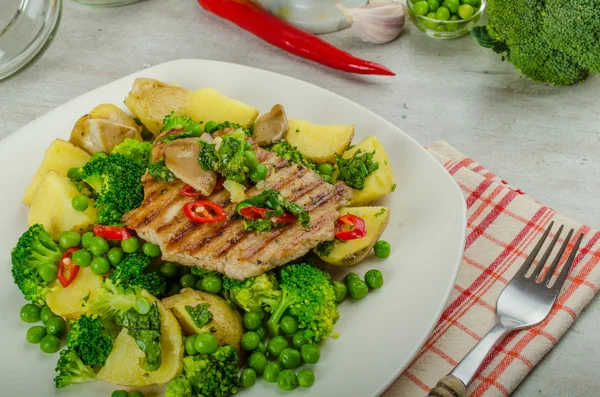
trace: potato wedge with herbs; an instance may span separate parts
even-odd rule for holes
[[[365,179],[365,184],[362,190],[353,189],[353,196],[349,204],[351,206],[358,206],[370,204],[383,197],[393,191],[395,182],[393,171],[386,152],[383,146],[375,136],[371,136],[362,140],[354,147],[343,154],[343,158],[351,158],[358,149],[362,152],[375,152],[372,160],[378,163],[379,167]]]
[[[134,338],[129,335],[127,329],[123,328],[114,343],[112,351],[108,357],[105,364],[97,374],[97,378],[115,384],[125,386],[143,386],[167,383],[180,374],[183,366],[183,338],[180,326],[175,317],[161,302],[144,290],[142,295],[147,298],[150,303],[158,302],[158,308],[160,315],[162,342],[161,348],[162,362],[158,370],[149,372],[140,367],[140,361],[145,357],[143,351],[138,347]]]
[[[365,221],[367,234],[366,236],[358,239],[346,241],[334,240],[332,251],[325,255],[317,249],[313,250],[325,262],[335,266],[351,266],[356,264],[363,260],[370,252],[375,244],[378,240],[389,222],[390,216],[390,210],[385,207],[374,207],[349,207],[341,210],[340,215],[352,214],[361,218]]]
[[[95,223],[97,216],[97,210],[93,207],[93,203],[89,199],[89,206],[85,211],[81,212],[75,210],[72,205],[72,200],[79,192],[68,178],[53,170],[49,170],[43,177],[32,199],[28,216],[28,226],[39,223],[43,225],[46,231],[52,234],[54,239],[58,239],[59,233],[74,230],[79,232],[83,232],[89,229]]]
[[[163,126],[163,120],[165,116],[173,111],[178,115],[184,115],[188,104],[192,96],[192,91],[176,86],[167,84],[157,80],[148,78],[137,78],[134,82],[133,87],[125,99],[125,104],[130,110],[146,127],[155,136],[159,135]]]
[[[355,130],[354,125],[317,125],[306,121],[294,119],[289,119],[289,128],[285,136],[285,140],[291,145],[296,147],[305,157],[318,163],[335,163],[335,154],[342,155],[354,137]]]
[[[67,288],[63,288],[61,284],[56,280],[49,285],[51,292],[46,295],[46,303],[53,313],[68,319],[77,319],[81,315],[83,299],[88,297],[93,300],[97,299],[97,292],[103,281],[103,277],[92,272],[90,267],[80,268],[76,278]]]
[[[163,304],[172,311],[178,320],[184,333],[187,335],[197,334],[201,332],[213,332],[220,345],[228,344],[234,347],[239,351],[241,338],[244,331],[243,328],[242,318],[238,311],[232,309],[226,301],[218,296],[211,294],[187,288],[184,288],[179,294],[163,299]],[[201,309],[210,312],[209,318],[212,320],[204,324],[195,322],[190,313],[190,311],[203,315],[202,318],[206,321],[206,313],[200,313]],[[196,317],[196,322],[198,322],[199,317]]]
[[[208,88],[204,88],[193,92],[190,101],[185,112],[187,116],[198,122],[204,122],[213,121],[217,123],[221,123],[227,121],[241,125],[243,127],[249,128],[254,122],[258,116],[259,111],[251,106],[226,96],[214,89]]]
[[[41,181],[49,170],[53,170],[65,177],[70,168],[80,168],[88,162],[91,156],[85,151],[69,142],[59,139],[55,139],[46,151],[43,160],[30,184],[26,189],[23,201],[27,205],[31,204],[35,192]]]

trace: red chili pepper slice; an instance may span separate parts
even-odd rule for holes
[[[93,231],[96,236],[101,237],[108,240],[117,240],[121,241],[127,239],[131,237],[131,233],[129,231],[126,227],[118,226],[107,226],[98,224],[94,226]]]
[[[204,194],[196,190],[195,188],[188,184],[186,184],[181,188],[180,193],[185,196],[188,197],[205,197]],[[226,180],[224,178],[220,177],[217,181],[212,193],[216,193],[223,189],[224,180]]]
[[[65,251],[62,256],[59,263],[57,273],[57,277],[61,285],[65,288],[69,286],[74,280],[76,278],[79,271],[80,267],[72,261],[72,254],[78,250],[78,248],[72,247]]]
[[[272,220],[276,223],[287,223],[295,221],[297,218],[296,216],[288,212],[285,212],[284,215],[277,217],[273,217]]]
[[[340,240],[345,241],[352,240],[360,238],[365,237],[367,232],[365,223],[363,219],[359,217],[352,214],[348,214],[338,218],[336,230],[336,237]]]
[[[186,216],[192,221],[200,223],[214,223],[224,221],[227,216],[223,208],[216,203],[206,200],[198,200],[186,204],[183,209]]]
[[[249,220],[253,220],[265,218],[265,216],[266,212],[270,211],[270,210],[266,208],[262,208],[254,206],[243,207],[239,212],[245,219]]]

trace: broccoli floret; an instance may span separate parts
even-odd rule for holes
[[[208,129],[205,129],[205,132],[210,133],[223,130],[227,128],[230,128],[235,130],[239,130],[243,131],[244,135],[248,136],[248,137],[252,136],[252,132],[251,130],[241,126],[240,125],[236,123],[232,123],[228,121],[226,121],[215,125]]]
[[[141,253],[131,253],[115,266],[114,270],[110,276],[110,280],[115,284],[124,284],[126,287],[137,291],[143,289],[147,290],[151,294],[155,296],[161,296],[166,290],[166,281],[163,275],[157,272],[143,273],[151,262],[151,258]]]
[[[365,181],[367,177],[379,168],[379,163],[372,160],[375,152],[363,152],[358,148],[351,158],[347,159],[335,154],[336,163],[336,167],[338,171],[337,180],[345,181],[348,186],[358,190],[363,190],[365,185]]]
[[[298,151],[296,147],[291,145],[285,141],[281,141],[269,147],[268,150],[275,153],[284,159],[296,164],[302,165],[312,170],[316,170],[317,167],[315,162],[306,158],[302,153]]]
[[[333,330],[333,325],[339,317],[335,295],[329,274],[309,264],[293,264],[281,270],[280,279],[280,286],[283,292],[280,304],[276,307],[267,323],[268,328],[272,335],[277,335],[279,331],[280,320],[285,312],[289,310],[290,314],[297,317],[300,329],[304,330],[304,336],[307,340],[317,342],[329,336]]]
[[[600,3],[596,0],[517,0],[509,2],[497,0],[488,0],[488,17],[487,26],[474,28],[471,35],[485,47],[490,48],[502,55],[526,76],[538,82],[545,82],[555,85],[569,85],[585,79],[589,74],[600,72],[600,47],[597,43],[600,32]]]
[[[59,359],[56,367],[56,371],[58,374],[54,379],[56,388],[61,388],[69,385],[81,383],[96,379],[96,374],[90,366],[85,365],[77,354],[71,349],[61,350]]]
[[[223,287],[226,298],[232,301],[238,306],[248,312],[253,311],[258,312],[265,311],[271,313],[279,305],[282,295],[279,285],[275,276],[272,272],[268,272],[259,276],[242,281],[234,280],[227,277],[223,277]]]
[[[12,270],[13,279],[15,283],[21,291],[26,299],[35,303],[44,304],[46,295],[50,290],[47,284],[56,277],[50,277],[45,273],[56,274],[57,269],[57,265],[62,255],[62,253],[57,243],[53,241],[52,236],[39,224],[34,224],[20,237],[16,245],[11,252]],[[40,269],[45,269],[42,273],[46,278],[45,280],[40,273]]]
[[[214,354],[201,354],[194,356],[188,356],[183,359],[183,374],[170,383],[166,392],[167,397],[184,397],[195,396],[228,397],[236,394],[240,387],[238,358],[237,351],[234,347],[228,345],[224,345],[217,350]],[[191,394],[189,389],[191,386]]]
[[[151,158],[152,145],[148,142],[144,142],[132,139],[125,139],[122,143],[116,146],[110,154],[121,154],[127,158],[132,160],[142,167],[146,168],[150,162]]]
[[[87,163],[82,170],[82,179],[91,186],[98,198],[94,205],[98,210],[98,223],[108,225],[122,224],[121,219],[124,213],[138,207],[142,202],[144,198],[143,186],[141,182],[141,178],[145,171],[145,167],[119,153],[115,153],[108,156],[98,157]]]
[[[199,137],[203,130],[200,128],[200,124],[194,121],[190,118],[186,116],[181,116],[177,115],[173,110],[172,112],[166,115],[163,120],[163,126],[161,132],[169,131],[175,129],[179,130],[180,129],[189,132],[195,131],[200,132]]]
[[[67,335],[67,347],[72,350],[80,357],[82,362],[87,365],[96,365],[103,366],[113,347],[113,339],[104,326],[100,319],[82,315],[78,320],[69,322],[70,329]]]
[[[159,297],[163,295],[166,291],[167,285],[165,278],[163,275],[157,272],[151,272],[142,274],[130,280],[128,284],[130,288],[144,289],[152,295]]]
[[[116,319],[135,306],[138,296],[137,291],[127,288],[120,284],[116,284],[109,279],[105,279],[102,285],[98,290],[96,299],[89,299],[83,303],[83,313],[94,318],[97,317],[108,320],[112,320]]]

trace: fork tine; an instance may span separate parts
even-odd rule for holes
[[[562,232],[564,225],[561,225],[554,237],[549,246],[546,250],[542,258],[537,266],[534,270],[532,274],[532,279],[536,281],[542,272],[547,261],[553,250],[556,243]]]
[[[549,286],[550,280],[552,277],[570,241],[574,231],[574,229],[571,229],[568,234],[564,242],[556,256],[552,264],[548,270],[542,281],[546,283],[546,286]]]
[[[528,271],[535,258],[539,252],[547,237],[554,224],[554,221],[552,221],[538,242],[521,267],[517,272],[514,277],[515,278],[519,277],[524,278]]]
[[[551,289],[557,293],[560,291],[566,279],[575,258],[584,235],[580,234],[574,247],[569,256],[569,257]]]

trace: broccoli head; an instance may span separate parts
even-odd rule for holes
[[[223,277],[223,287],[226,298],[232,301],[238,306],[248,312],[251,311],[260,312],[265,311],[270,313],[278,306],[281,300],[282,292],[275,276],[272,272],[270,272],[242,281],[234,280],[227,277]]]
[[[164,132],[176,129],[179,130],[192,131],[196,130],[202,132],[202,129],[200,128],[200,124],[192,120],[190,117],[177,115],[173,110],[172,112],[166,115],[163,120],[163,126],[160,132]]]
[[[555,85],[571,85],[584,79],[590,74],[600,72],[600,47],[597,42],[600,35],[600,2],[595,0],[517,0],[509,2],[497,0],[488,0],[489,19],[486,26],[473,28],[472,35],[485,47],[490,48],[502,55],[526,76],[538,82],[545,82]]]
[[[116,284],[122,284],[131,289],[137,291],[143,289],[147,290],[151,294],[157,296],[164,294],[166,290],[166,280],[159,272],[143,273],[151,262],[151,258],[141,253],[130,253],[122,261],[117,264],[110,276],[111,281]]]
[[[70,349],[61,350],[59,359],[56,367],[56,371],[58,374],[54,379],[56,388],[61,388],[69,385],[81,383],[96,379],[96,374],[90,366],[85,365],[76,352]]]
[[[147,168],[120,153],[116,153],[108,156],[95,157],[82,168],[82,179],[91,186],[98,198],[94,205],[98,210],[98,223],[108,225],[122,224],[121,219],[124,213],[136,208],[143,202],[144,197],[143,186],[141,182],[141,178]]]
[[[199,162],[204,170],[213,170],[217,172],[225,178],[242,184],[246,179],[249,169],[246,165],[246,160],[244,156],[245,146],[246,141],[243,134],[234,133],[220,137],[221,141],[217,144],[202,143],[202,148],[198,157]]]
[[[230,128],[235,130],[239,130],[243,131],[244,135],[251,137],[253,133],[250,129],[243,127],[236,123],[232,123],[228,121],[224,121],[224,122],[210,126],[210,128],[205,128],[205,132],[210,133],[223,130],[227,128]]]
[[[137,291],[128,288],[123,285],[114,283],[111,279],[105,279],[102,285],[97,291],[97,298],[85,301],[83,307],[83,312],[87,315],[94,318],[99,317],[106,320],[114,320],[121,316],[136,305],[138,296]]]
[[[267,323],[268,328],[272,335],[278,335],[280,321],[286,311],[298,319],[299,328],[304,330],[304,336],[307,340],[317,342],[327,337],[332,333],[334,324],[339,317],[335,295],[329,274],[309,264],[293,264],[282,269],[280,276],[280,286],[283,292],[280,304],[276,307]]]
[[[197,396],[228,397],[237,393],[240,386],[237,349],[229,345],[224,345],[212,354],[201,354],[194,356],[188,356],[183,359],[183,374],[173,380],[168,386],[166,393],[167,397],[184,397]]]
[[[150,162],[151,158],[152,145],[148,142],[144,142],[133,139],[125,139],[122,143],[116,146],[110,154],[120,154],[133,161],[142,167],[146,168]]]
[[[94,318],[83,315],[78,320],[69,322],[70,329],[67,335],[67,346],[79,356],[84,364],[89,365],[96,365],[103,366],[113,347],[113,338],[108,332],[99,318]]]
[[[39,224],[34,224],[20,237],[16,245],[11,252],[12,270],[12,275],[15,283],[21,291],[26,299],[35,303],[44,304],[46,294],[50,291],[48,284],[56,278],[57,269],[57,265],[62,255],[62,253],[57,243],[53,241],[52,236]]]

